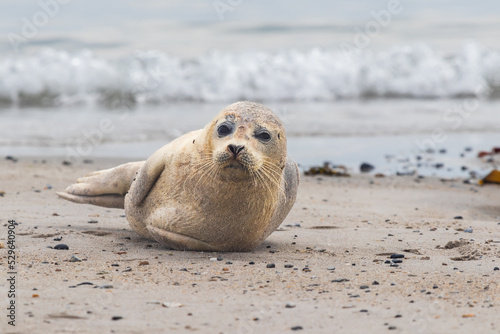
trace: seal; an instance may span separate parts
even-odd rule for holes
[[[124,208],[129,225],[141,236],[155,240],[172,249],[204,251],[249,251],[255,249],[282,223],[295,202],[299,180],[297,164],[287,157],[287,139],[282,122],[269,108],[257,103],[244,101],[232,104],[219,112],[213,120],[202,129],[185,134],[161,148],[145,161],[132,162],[109,169],[95,172],[78,180],[62,192],[57,193],[60,197],[75,202],[114,208]]]

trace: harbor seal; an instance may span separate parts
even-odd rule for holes
[[[282,223],[295,202],[299,180],[297,164],[287,157],[287,141],[283,124],[270,109],[260,104],[246,101],[232,104],[219,112],[213,120],[202,129],[185,134],[161,148],[145,161],[133,162],[90,174],[57,194],[62,198],[75,202],[114,208],[124,208],[129,225],[140,235],[157,241],[170,248],[181,250],[212,251],[249,251],[255,249]]]

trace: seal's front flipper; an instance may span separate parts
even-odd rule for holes
[[[149,225],[147,229],[151,237],[158,242],[170,248],[178,250],[184,250],[207,251],[217,251],[217,248],[205,242],[183,235],[177,233],[171,232]]]
[[[95,172],[77,180],[77,183],[69,186],[62,192],[58,192],[57,195],[65,199],[76,203],[89,204],[111,208],[124,208],[124,202],[125,196],[129,190],[138,170],[143,166],[144,162],[132,162],[109,169]]]

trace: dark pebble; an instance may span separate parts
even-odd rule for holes
[[[330,282],[336,283],[347,282],[349,281],[349,279],[343,278],[342,278],[340,279],[335,279]]]
[[[391,326],[387,328],[390,330],[395,330],[398,328],[395,326]]]
[[[91,282],[81,282],[83,283],[79,283],[75,286],[88,285],[95,285]]]
[[[16,162],[19,160],[17,159],[12,156],[6,156],[5,159],[8,160],[13,161],[11,162]]]
[[[433,167],[437,169],[443,168],[444,166],[444,164],[442,163],[435,163]]]
[[[445,149],[440,149],[439,152],[441,154],[446,154],[447,152],[447,150]]]
[[[361,284],[360,289],[367,289],[370,287],[367,285],[362,285]]]
[[[433,289],[438,289],[438,287],[439,286],[435,285],[434,284]]]
[[[116,267],[120,266],[119,265],[119,264],[114,263],[116,264],[111,264],[111,266]]]
[[[66,161],[64,161],[61,163],[65,166],[67,166],[71,165],[71,162],[65,160]]]
[[[62,235],[61,237],[55,238],[52,240],[57,241],[61,241],[62,239]]]
[[[99,222],[96,220],[91,220],[87,222],[90,224],[95,224]]]
[[[373,280],[372,285],[378,285],[381,284],[377,281],[374,281]]]
[[[372,171],[375,167],[372,165],[368,163],[362,163],[360,166],[360,171],[364,173],[366,173]]]
[[[55,246],[54,245],[54,249],[61,250],[69,250],[69,246],[65,244],[59,244]]]
[[[292,264],[285,264],[284,267],[287,268],[292,268],[295,266]]]
[[[390,260],[387,260],[383,263],[388,264],[392,263],[391,262]]]
[[[400,318],[403,316],[400,314],[398,314],[394,317],[396,318]]]
[[[290,329],[294,331],[300,330],[303,330],[303,327],[301,326],[295,326]]]
[[[455,215],[454,219],[460,220],[464,218],[461,216],[456,216]]]
[[[398,259],[406,257],[403,255],[405,254],[391,254],[390,258],[393,259]]]
[[[394,263],[401,263],[404,261],[401,259],[395,259],[391,261]]]
[[[368,311],[367,309],[361,309],[360,312],[365,313],[369,312]]]
[[[394,263],[395,264],[390,264],[390,267],[399,267],[399,265]]]
[[[494,267],[494,271],[496,271],[500,270],[500,268],[498,267]]]
[[[181,268],[179,271],[187,272],[189,270],[186,268]]]
[[[112,319],[114,321],[120,320],[124,318],[121,316],[113,316]]]
[[[254,265],[256,263],[252,261],[248,263],[250,264],[248,265]]]
[[[270,263],[266,265],[266,268],[275,268],[275,264],[274,263]]]
[[[217,257],[217,261],[223,261],[223,258],[221,257]]]
[[[230,261],[227,261],[225,264],[229,265],[234,264]]]

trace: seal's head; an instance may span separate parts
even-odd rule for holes
[[[207,127],[206,133],[209,138],[205,141],[204,154],[217,167],[218,173],[222,179],[234,181],[255,180],[270,178],[274,179],[280,176],[286,162],[286,137],[283,125],[276,115],[268,108],[260,104],[251,102],[237,102],[222,110]]]

